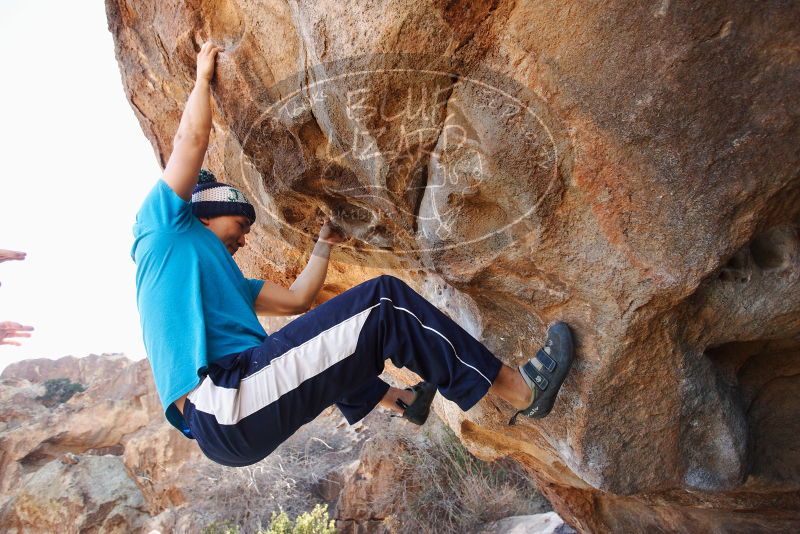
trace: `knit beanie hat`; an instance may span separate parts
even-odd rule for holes
[[[222,215],[242,215],[247,217],[252,225],[256,221],[255,208],[238,189],[217,181],[213,173],[205,169],[201,169],[198,176],[198,182],[193,191],[191,201],[193,214],[198,217],[210,218]]]

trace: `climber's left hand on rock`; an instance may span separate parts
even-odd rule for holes
[[[340,243],[347,239],[345,236],[343,231],[332,223],[329,218],[326,218],[319,234],[319,240],[332,245]]]

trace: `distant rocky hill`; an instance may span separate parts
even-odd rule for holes
[[[95,383],[116,373],[129,366],[132,362],[124,354],[118,353],[97,355],[93,354],[83,357],[66,356],[58,359],[50,359],[46,358],[30,359],[10,364],[0,374],[0,379],[11,379],[26,380],[33,383],[41,383],[47,380],[65,378],[73,382],[85,384]]]

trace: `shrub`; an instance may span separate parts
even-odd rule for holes
[[[203,529],[202,534],[240,534],[239,526],[229,521],[222,522],[214,522]]]
[[[335,521],[329,518],[327,505],[317,504],[311,512],[304,512],[300,514],[292,521],[287,513],[282,510],[278,513],[273,511],[271,515],[270,525],[267,530],[258,529],[257,534],[336,534]],[[203,534],[240,534],[240,527],[234,523],[229,521],[215,522],[203,529]]]
[[[428,433],[427,440],[415,439],[411,436],[400,434],[394,437],[403,444],[395,449],[398,453],[397,461],[401,474],[389,493],[379,497],[393,504],[394,512],[387,522],[395,531],[411,532],[463,533],[473,531],[482,524],[515,515],[527,515],[547,510],[549,506],[520,466],[511,460],[501,460],[489,463],[474,457],[463,445],[449,428],[441,424],[431,426],[436,430]]]
[[[73,383],[67,378],[57,378],[44,381],[45,390],[45,394],[36,398],[46,406],[51,407],[66,402],[76,393],[85,391],[85,387],[79,383]]]
[[[335,522],[328,517],[327,505],[323,505],[317,504],[311,512],[305,512],[297,516],[294,522],[290,520],[288,515],[282,510],[279,515],[273,511],[269,529],[258,534],[336,534]]]

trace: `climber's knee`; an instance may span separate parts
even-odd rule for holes
[[[384,274],[377,277],[378,282],[384,285],[393,286],[401,285],[405,286],[406,284],[404,281],[394,276],[388,274]]]

